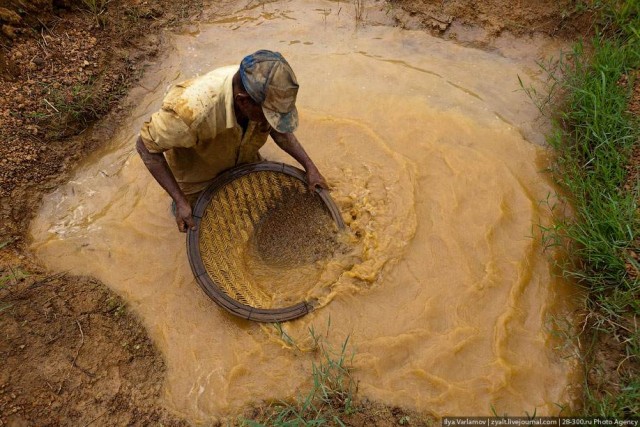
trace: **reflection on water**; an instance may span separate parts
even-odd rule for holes
[[[297,135],[332,186],[332,193],[353,236],[352,251],[315,274],[326,279],[319,294],[326,306],[301,319],[284,325],[288,335],[303,341],[311,324],[320,329],[331,319],[331,335],[337,343],[350,333],[361,396],[440,415],[508,413],[555,414],[570,399],[571,363],[561,358],[544,326],[550,314],[567,314],[568,286],[554,278],[535,234],[535,224],[546,220],[539,204],[552,189],[539,172],[543,150],[534,143],[543,140],[534,123],[537,114],[517,85],[517,74],[527,79],[526,65],[501,57],[428,37],[424,34],[380,26],[353,29],[353,18],[345,7],[339,15],[336,2],[315,1],[270,3],[199,27],[199,32],[174,36],[168,56],[148,71],[144,83],[130,95],[139,105],[106,150],[86,163],[72,180],[47,197],[32,227],[33,250],[51,269],[95,276],[125,298],[140,316],[168,363],[165,399],[168,406],[198,420],[232,413],[250,402],[294,396],[307,380],[312,355],[289,350],[259,325],[232,317],[207,298],[193,279],[186,256],[184,235],[178,233],[170,213],[168,196],[155,183],[132,148],[140,124],[158,107],[167,84],[221,65],[238,63],[245,54],[264,47],[282,52],[296,71],[301,87],[299,98],[300,126]],[[269,142],[262,153],[271,160],[294,162]]]

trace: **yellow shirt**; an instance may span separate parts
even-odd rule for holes
[[[188,195],[197,193],[205,189],[212,179],[225,170],[239,164],[259,161],[258,150],[264,145],[271,129],[268,123],[262,124],[250,121],[245,132],[237,122],[234,111],[232,79],[239,66],[228,66],[214,70],[209,73],[175,85],[170,88],[163,101],[161,110],[153,114],[150,121],[144,123],[140,135],[147,149],[152,153],[164,153],[170,168],[183,192]]]

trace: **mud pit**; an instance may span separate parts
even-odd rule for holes
[[[298,104],[302,118],[298,136],[333,187],[333,195],[358,241],[349,257],[330,264],[336,280],[315,290],[327,306],[284,328],[299,342],[304,344],[310,324],[322,331],[331,318],[331,336],[337,345],[350,333],[361,396],[438,415],[457,414],[523,413],[556,414],[559,404],[570,403],[571,365],[553,350],[554,342],[544,328],[550,314],[567,314],[568,287],[551,276],[550,266],[532,233],[543,214],[538,205],[552,189],[538,172],[545,162],[534,108],[518,88],[516,75],[532,79],[530,65],[412,32],[381,26],[354,29],[353,11],[332,1],[330,2],[272,3],[242,12],[175,37],[166,58],[148,71],[144,82],[130,96],[140,104],[108,147],[90,158],[69,183],[48,196],[31,229],[35,254],[51,269],[93,275],[124,297],[139,315],[168,361],[165,397],[168,406],[190,418],[203,420],[233,414],[248,403],[294,396],[307,379],[311,356],[285,347],[273,331],[231,317],[204,296],[193,279],[184,251],[184,236],[177,232],[169,211],[169,199],[147,173],[132,145],[141,123],[158,108],[166,85],[221,65],[238,63],[244,54],[264,47],[282,52],[294,68],[302,86]],[[269,159],[292,162],[270,142],[263,152]]]

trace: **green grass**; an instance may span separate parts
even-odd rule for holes
[[[365,7],[364,0],[354,0],[354,15],[356,28],[362,25],[364,21],[365,17],[364,15],[365,11]]]
[[[575,281],[587,291],[586,309],[588,321],[580,339],[585,370],[583,415],[619,416],[640,415],[640,383],[637,379],[640,362],[640,337],[637,320],[640,315],[640,280],[634,270],[640,273],[636,255],[640,253],[640,217],[638,213],[640,182],[628,182],[628,168],[631,151],[640,139],[640,122],[626,110],[632,92],[634,71],[640,69],[640,0],[628,0],[623,2],[597,1],[589,4],[599,13],[599,30],[589,45],[578,44],[553,67],[544,66],[550,77],[549,91],[543,96],[531,89],[526,89],[529,94],[537,98],[542,111],[553,100],[560,100],[560,112],[554,116],[554,130],[548,140],[556,155],[550,171],[560,190],[553,201],[546,201],[555,221],[551,227],[542,227],[544,247],[560,249],[561,257],[556,258],[557,266],[562,275]],[[618,366],[604,375],[596,353],[607,350]],[[616,348],[606,348],[608,340],[616,341]],[[625,77],[631,80],[626,85],[620,84]]]
[[[102,117],[126,91],[126,84],[120,80],[114,84],[113,88],[106,87],[102,76],[93,76],[83,83],[78,83],[70,87],[55,88],[49,85],[43,86],[44,96],[41,101],[41,111],[28,113],[25,117],[35,119],[39,125],[45,129],[49,137],[56,138],[62,138],[77,134],[83,131],[98,118]]]
[[[14,284],[23,279],[31,275],[27,272],[23,271],[22,269],[18,268],[0,276],[0,289],[5,287],[10,284]]]
[[[105,22],[102,15],[106,12],[107,6],[111,0],[81,0],[82,9],[91,14],[94,18],[97,26],[102,27],[104,26]]]
[[[63,91],[54,89],[51,90],[51,102],[57,113],[68,120],[71,119],[75,121],[79,121],[85,124],[99,117],[99,113],[105,109],[97,101],[96,97],[97,92],[94,87],[93,82],[85,84],[77,84]]]
[[[0,274],[0,291],[8,287],[9,286],[17,283],[23,279],[31,275],[19,268],[14,270],[12,269],[8,272]],[[12,306],[11,304],[0,301],[0,313],[6,310]],[[8,244],[10,241],[0,243],[0,249]]]
[[[13,305],[6,303],[0,303],[0,313],[8,309]]]
[[[100,15],[106,11],[106,7],[111,0],[82,0],[82,2],[86,7],[89,12],[95,15]]]
[[[349,337],[345,339],[340,348],[336,350],[328,344],[325,337],[317,334],[312,327],[309,332],[314,342],[318,360],[312,363],[311,376],[312,383],[311,388],[307,393],[299,396],[291,402],[280,402],[271,406],[266,413],[259,420],[239,419],[242,426],[258,427],[275,426],[284,427],[303,426],[344,425],[340,416],[353,413],[356,409],[354,405],[354,398],[357,391],[357,385],[351,374],[351,366],[353,354],[348,351]]]

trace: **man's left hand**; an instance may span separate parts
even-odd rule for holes
[[[307,181],[310,191],[314,191],[318,188],[321,188],[329,191],[329,187],[324,178],[316,168],[313,168],[307,171]]]
[[[273,128],[270,133],[271,136],[279,147],[302,165],[306,171],[306,175],[308,186],[311,191],[315,191],[318,187],[329,191],[329,187],[326,182],[326,181],[313,162],[309,157],[293,133],[279,133]]]

